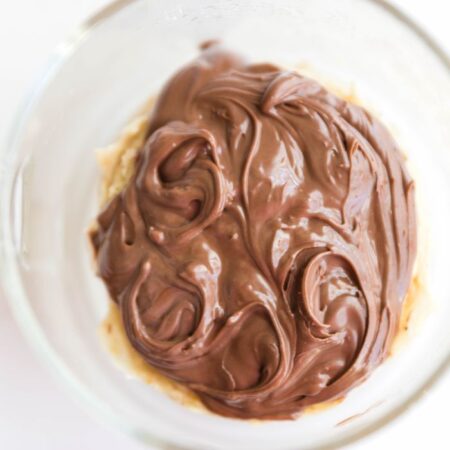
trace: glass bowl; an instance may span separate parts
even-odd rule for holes
[[[149,444],[173,448],[217,449],[228,448],[317,448],[342,445],[379,427],[402,411],[444,370],[449,354],[450,294],[447,287],[450,216],[450,81],[448,60],[418,28],[382,1],[336,0],[227,1],[203,0],[184,2],[180,0],[151,1],[123,0],[110,5],[77,31],[58,51],[30,94],[1,157],[1,274],[4,291],[24,332],[37,350],[89,410]],[[414,306],[411,324],[398,349],[365,383],[355,389],[339,405],[303,415],[296,421],[252,423],[191,411],[149,385],[119,370],[99,341],[98,326],[107,310],[107,296],[100,280],[95,277],[84,232],[96,215],[99,179],[93,149],[110,143],[149,96],[154,95],[172,72],[196,55],[199,42],[218,37],[224,44],[256,61],[266,60],[293,67],[305,67],[353,93],[388,124],[406,155],[417,182],[422,262],[420,275],[426,294]]]

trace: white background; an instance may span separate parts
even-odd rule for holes
[[[5,300],[0,297],[0,449],[10,450],[23,449],[44,450],[115,449],[140,450],[144,447],[116,431],[94,421],[69,397],[57,380],[53,379],[31,351],[15,324]],[[74,27],[109,1],[106,0],[0,0],[0,140],[2,144],[17,108],[38,71],[42,69],[52,50]],[[431,390],[426,393],[413,408],[379,432],[348,448],[353,450],[358,449],[403,448],[414,449],[450,449],[450,417],[449,413],[450,391],[450,372]],[[450,3],[445,0],[391,0],[419,23],[450,53]]]

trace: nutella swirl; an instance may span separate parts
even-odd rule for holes
[[[305,406],[343,396],[351,388],[362,381],[387,355],[399,325],[402,303],[409,287],[416,250],[414,186],[395,143],[383,125],[363,109],[333,95],[315,81],[269,64],[251,65],[213,45],[203,51],[200,57],[175,74],[165,87],[150,118],[148,137],[136,160],[136,170],[125,189],[110,202],[98,218],[98,227],[91,235],[97,258],[98,270],[113,300],[119,305],[128,339],[151,366],[193,390],[210,410],[223,415],[242,418],[281,419],[295,417]]]

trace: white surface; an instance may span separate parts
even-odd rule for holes
[[[0,298],[0,352],[2,356],[0,364],[0,449],[60,449],[99,448],[136,450],[143,447],[115,431],[93,421],[73,403],[57,382],[51,378],[46,370],[35,357],[20,334],[4,300]],[[0,74],[0,141],[3,141],[13,115],[24,94],[54,48],[77,24],[107,2],[106,0],[14,0],[0,4],[0,52],[2,59]],[[411,410],[370,438],[348,448],[355,449],[370,449],[403,447],[413,449],[429,448],[438,449],[450,448],[450,436],[448,428],[447,404],[450,399],[450,375],[448,375]],[[417,0],[397,1],[395,1],[420,23],[450,52],[450,30],[447,24],[450,13],[450,6],[440,0],[430,0],[423,2]]]

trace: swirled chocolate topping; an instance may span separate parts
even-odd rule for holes
[[[416,248],[414,185],[392,138],[382,124],[363,109],[335,96],[312,80],[269,64],[251,65],[214,45],[204,50],[199,58],[177,72],[164,88],[150,119],[148,137],[136,160],[136,170],[126,188],[110,202],[98,218],[98,227],[91,235],[97,258],[99,274],[106,284],[113,300],[119,305],[126,333],[133,347],[158,371],[192,389],[209,409],[222,415],[245,418],[292,418],[306,406],[341,396],[364,379],[386,356],[399,325],[402,302],[409,287]]]

